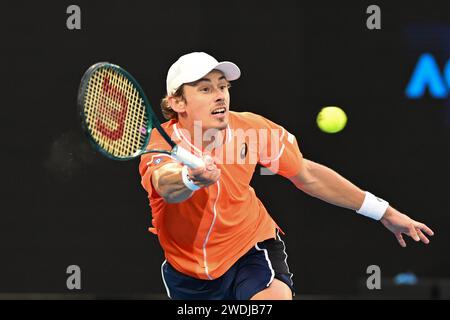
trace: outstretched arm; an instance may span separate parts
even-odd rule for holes
[[[327,167],[303,158],[302,168],[297,175],[289,178],[299,189],[312,196],[332,204],[342,207],[354,210],[358,210],[362,207],[366,194],[365,192],[343,177],[331,169]],[[406,215],[399,212],[391,206],[388,206],[380,220],[385,227],[394,234],[397,240],[402,247],[407,246],[401,234],[405,234],[417,241],[421,241],[428,244],[430,240],[424,235],[434,235],[433,231],[424,224],[413,220]]]
[[[168,203],[177,203],[182,202],[191,197],[194,191],[188,187],[183,181],[183,167],[180,163],[168,163],[153,172],[152,178],[152,183],[158,194]],[[204,159],[206,167],[194,169],[187,169],[187,173],[193,184],[201,188],[207,187],[217,181],[220,176],[220,169],[217,168],[210,156],[205,156]]]

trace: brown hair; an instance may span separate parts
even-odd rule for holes
[[[168,100],[169,96],[166,95],[161,101],[161,104],[160,102],[162,112],[165,119],[169,120],[174,119],[178,119],[178,113],[173,110],[169,104]],[[175,92],[172,96],[172,97],[186,101],[184,95],[184,91],[183,89],[184,85],[181,85]]]

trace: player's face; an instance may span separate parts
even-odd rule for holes
[[[227,127],[229,119],[229,106],[230,100],[229,89],[230,85],[221,71],[213,70],[201,79],[190,84],[186,84],[184,87],[185,107],[185,113],[184,118],[189,125],[193,125],[197,121],[201,121],[202,127],[204,130],[213,128],[221,130],[225,129]]]

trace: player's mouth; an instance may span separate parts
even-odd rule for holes
[[[227,108],[223,106],[215,108],[211,111],[211,115],[215,118],[221,118],[225,117],[226,111],[227,113]]]

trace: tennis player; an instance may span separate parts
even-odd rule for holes
[[[286,246],[280,236],[281,230],[271,217],[249,184],[258,162],[274,173],[288,178],[302,191],[332,204],[354,210],[358,213],[379,221],[393,233],[401,246],[406,246],[403,234],[428,245],[429,241],[426,235],[433,235],[433,231],[424,224],[413,220],[395,209],[382,199],[362,190],[332,170],[303,157],[295,137],[281,126],[257,114],[246,112],[239,113],[230,110],[230,82],[240,77],[240,69],[232,62],[220,62],[204,52],[194,52],[180,57],[170,68],[167,75],[167,95],[161,102],[162,111],[167,120],[162,126],[175,142],[205,160],[205,166],[197,169],[189,169],[165,154],[146,154],[142,156],[139,168],[143,187],[147,190],[152,212],[152,226],[149,230],[157,235],[166,257],[161,268],[162,278],[170,299],[291,299],[294,293],[292,275],[287,262]],[[168,144],[154,129],[148,149],[168,149]]]

